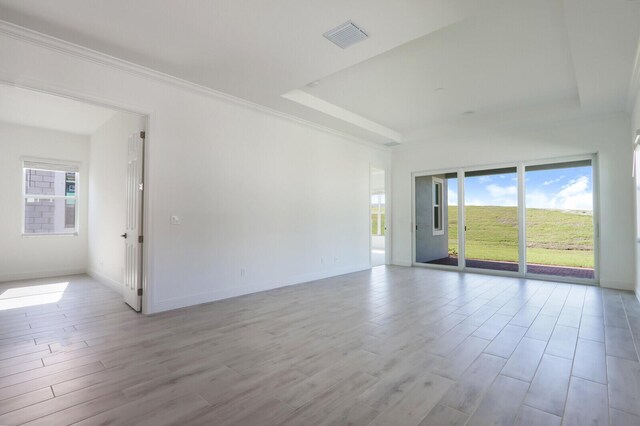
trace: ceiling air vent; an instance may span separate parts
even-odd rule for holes
[[[362,29],[350,21],[345,23],[323,34],[323,36],[338,46],[344,49],[358,42],[368,38],[368,34]]]
[[[396,142],[390,142],[383,144],[388,147],[391,147],[400,145],[400,143]]]

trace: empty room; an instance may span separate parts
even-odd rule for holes
[[[388,425],[392,426],[487,425],[640,425],[640,69],[640,0],[365,0],[342,1],[0,0],[0,425]]]

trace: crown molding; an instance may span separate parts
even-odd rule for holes
[[[318,124],[287,113],[195,83],[146,67],[79,45],[42,33],[6,21],[0,20],[0,34],[12,38],[72,57],[131,74],[135,76],[162,83],[196,94],[228,102],[273,116],[346,139],[365,146],[387,152],[390,148],[323,125]],[[39,87],[40,91],[46,91]]]

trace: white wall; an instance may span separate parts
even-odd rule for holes
[[[404,265],[411,264],[411,173],[481,165],[485,165],[594,153],[598,154],[599,169],[601,242],[600,249],[600,282],[603,287],[634,289],[635,269],[634,247],[633,188],[630,172],[630,160],[629,129],[631,125],[629,117],[624,114],[620,114],[562,123],[542,129],[493,131],[474,138],[464,138],[408,144],[394,148],[392,155],[393,222],[394,229],[392,259],[393,263]]]
[[[640,169],[636,173],[636,178],[634,184],[635,187],[633,201],[634,199],[635,227],[635,232],[633,233],[635,240],[634,249],[635,247],[635,261],[636,271],[635,288],[636,296],[640,301]],[[640,96],[637,96],[635,105],[632,114],[630,138],[632,150],[634,146],[636,131],[640,130]]]
[[[126,183],[127,143],[129,135],[145,129],[145,117],[128,113],[118,112],[91,135],[90,142],[89,202],[88,229],[88,271],[90,275],[120,292],[123,290],[124,257],[124,240],[119,236],[125,231],[126,199],[125,187]]]
[[[73,55],[5,35],[0,36],[0,79],[151,113],[148,140],[148,207],[150,211],[145,249],[149,257],[147,304],[142,308],[149,313],[194,304],[366,268],[369,264],[369,165],[388,168],[388,151],[353,142],[339,135],[218,97],[204,95]],[[180,215],[183,225],[170,226],[170,215]]]
[[[89,154],[89,137],[4,123],[0,123],[0,281],[4,281],[81,273],[86,272],[87,252],[87,185]],[[21,157],[25,156],[81,162],[81,166],[77,188],[79,200],[79,230],[77,236],[22,236],[23,195]]]

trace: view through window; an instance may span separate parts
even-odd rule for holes
[[[78,179],[77,167],[72,166],[41,163],[25,162],[23,170],[24,174],[24,234],[72,234],[77,233],[77,196],[76,187]]]
[[[470,170],[415,177],[415,261],[420,263],[511,272],[589,280],[595,279],[595,236],[593,174],[592,158],[580,160],[520,166],[521,177],[517,166],[482,170]],[[431,224],[429,220],[437,210],[441,215],[446,241],[429,231]],[[443,181],[443,200],[432,201],[426,183]],[[464,210],[463,223],[459,223],[458,216],[459,202]],[[458,181],[460,177],[464,178],[462,188],[463,194],[459,194]],[[459,260],[460,252],[464,252],[464,264]],[[459,247],[459,240],[464,241],[464,251]],[[522,234],[524,242],[519,241]]]

